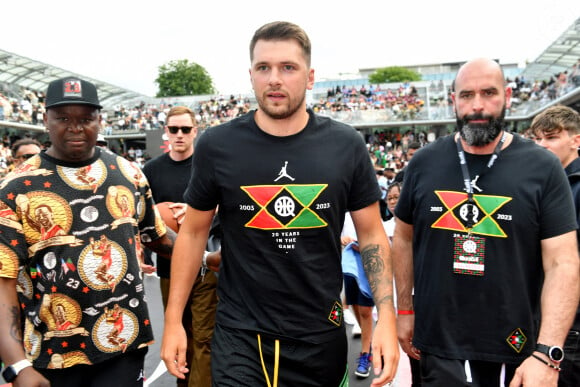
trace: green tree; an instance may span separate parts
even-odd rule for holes
[[[421,76],[416,72],[403,67],[393,66],[389,67],[380,68],[370,75],[369,76],[369,82],[372,84],[388,83],[409,81],[409,82],[421,80]]]
[[[190,62],[185,59],[171,61],[159,67],[158,77],[155,81],[159,88],[156,97],[181,96],[198,95],[215,94],[215,90],[212,79],[205,68],[194,62]]]

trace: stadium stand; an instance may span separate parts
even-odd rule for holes
[[[165,115],[172,105],[185,105],[195,111],[201,128],[215,125],[245,113],[256,106],[253,96],[198,96],[163,98],[154,98],[12,53],[0,49],[0,131],[3,149],[9,149],[12,142],[23,136],[43,137],[44,91],[51,80],[67,76],[80,76],[91,81],[97,85],[103,106],[103,125],[105,138],[118,141],[119,149],[112,148],[120,154],[126,154],[132,145],[143,148],[147,131],[161,128]],[[316,83],[313,91],[308,96],[309,105],[318,113],[351,124],[363,133],[370,145],[386,148],[389,142],[394,152],[404,139],[427,141],[452,131],[455,121],[450,101],[451,81],[460,63],[441,65],[414,65],[409,68],[422,69],[424,80],[418,82],[371,85],[361,74],[370,74],[376,69],[360,69],[362,73],[347,80],[323,80]],[[513,130],[523,132],[536,114],[555,103],[562,103],[580,111],[580,17],[534,61],[521,70],[510,64],[503,64],[507,82],[514,91],[507,114]],[[0,152],[0,172],[4,164],[10,165],[9,152]],[[428,70],[429,66],[446,70],[438,72]],[[142,140],[140,144],[131,141]]]

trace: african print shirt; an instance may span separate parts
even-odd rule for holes
[[[137,257],[140,252],[139,236],[145,242],[157,239],[167,231],[154,207],[148,183],[138,167],[121,157],[97,147],[94,158],[80,164],[65,163],[43,153],[30,159],[0,183],[0,277],[17,278],[17,288],[24,318],[24,345],[27,356],[37,368],[57,369],[82,364],[93,364],[150,344],[153,339],[139,264]]]

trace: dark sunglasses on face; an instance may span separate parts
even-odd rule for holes
[[[25,154],[21,155],[14,157],[23,161],[27,160],[36,155],[37,154]]]
[[[167,126],[168,129],[171,134],[177,134],[179,130],[181,130],[183,134],[189,134],[193,129],[193,127],[189,126]]]

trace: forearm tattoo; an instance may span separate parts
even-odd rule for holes
[[[13,306],[10,310],[11,318],[10,335],[15,341],[19,342],[23,341],[21,321],[21,316],[19,307]]]
[[[366,275],[373,294],[375,304],[392,303],[393,301],[393,295],[392,282],[388,282],[389,274],[393,272],[388,261],[384,261],[381,256],[381,247],[378,245],[367,245],[360,252]]]

